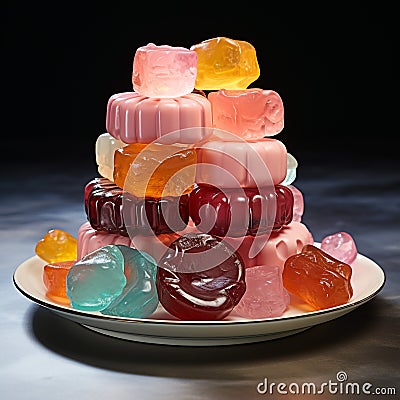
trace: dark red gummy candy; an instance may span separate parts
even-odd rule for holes
[[[243,188],[243,190],[227,189],[222,190],[209,184],[198,184],[189,195],[189,214],[197,228],[202,232],[223,237],[239,237],[249,235],[269,234],[271,230],[277,231],[292,221],[294,200],[293,193],[287,186],[277,185],[266,188]]]
[[[85,185],[84,200],[85,210],[89,222],[93,229],[110,233],[126,236],[138,234],[148,235],[153,233],[157,235],[171,232],[180,231],[186,228],[189,219],[188,200],[188,195],[183,195],[179,197],[174,197],[168,196],[158,199],[148,197],[144,198],[138,198],[124,191],[106,178],[95,178]]]
[[[159,261],[156,281],[159,300],[163,307],[171,314],[181,320],[220,320],[227,316],[238,303],[246,291],[244,262],[232,247],[217,237],[202,233],[188,233],[180,237],[172,243]]]

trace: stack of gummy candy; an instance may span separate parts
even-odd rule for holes
[[[43,277],[48,297],[53,301],[80,310],[127,318],[150,318],[160,309],[177,320],[220,320],[232,317],[256,319],[280,317],[290,305],[292,297],[302,301],[313,311],[347,303],[352,297],[351,266],[357,255],[356,243],[347,232],[338,232],[324,238],[319,247],[314,244],[313,236],[302,221],[304,204],[302,192],[294,186],[297,162],[282,142],[274,137],[284,128],[284,110],[281,97],[275,91],[249,87],[260,75],[255,49],[250,43],[218,36],[187,48],[150,44],[137,49],[134,57],[132,79],[133,90],[112,95],[107,103],[106,131],[97,138],[95,149],[99,175],[88,182],[84,190],[84,204],[87,220],[79,229],[77,238],[61,229],[52,229],[36,244],[36,254],[44,260]]]

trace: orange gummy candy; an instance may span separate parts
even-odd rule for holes
[[[313,245],[307,244],[302,249],[301,253],[290,256],[285,262],[282,276],[284,286],[287,290],[301,299],[311,306],[316,310],[325,309],[347,303],[353,295],[353,290],[351,284],[352,269],[351,266],[336,259],[320,249]]]
[[[113,173],[114,183],[121,188],[137,197],[148,197],[159,198],[167,196],[180,196],[184,194],[190,193],[194,186],[197,158],[196,152],[193,148],[189,148],[176,145],[170,145],[155,143],[150,144],[134,143],[123,147],[115,151],[114,156],[114,171]]]
[[[37,244],[35,250],[36,254],[44,260],[49,263],[73,260],[77,258],[77,239],[68,233],[62,230],[54,229],[48,232]]]
[[[46,296],[52,300],[58,303],[65,304],[69,304],[70,301],[66,293],[66,281],[67,275],[70,269],[76,262],[76,260],[71,261],[66,261],[50,263],[44,266],[43,275],[43,281],[46,288]]]

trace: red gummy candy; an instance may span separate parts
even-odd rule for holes
[[[266,188],[243,188],[243,190],[229,189],[222,190],[209,184],[198,184],[189,195],[189,215],[198,229],[203,232],[222,237],[239,237],[250,235],[269,234],[272,230],[277,231],[292,221],[294,199],[292,191],[288,187],[281,185],[277,185]]]
[[[352,269],[351,266],[336,259],[314,245],[308,244],[302,248],[301,253],[290,256],[285,262],[282,276],[284,287],[290,292],[298,297],[317,310],[333,307],[347,303],[353,295],[353,290],[351,284]]]
[[[183,195],[179,197],[168,196],[158,199],[148,197],[144,198],[138,198],[120,188],[106,178],[95,178],[85,185],[84,200],[85,210],[89,222],[93,229],[100,231],[127,236],[137,234],[141,234],[148,235],[154,233],[156,235],[180,231],[186,228],[189,219],[188,200],[188,195]]]
[[[217,237],[207,234],[188,233],[180,237],[172,243],[159,261],[156,281],[158,294],[160,302],[169,313],[182,320],[220,320],[227,316],[238,303],[246,291],[245,276],[245,269],[242,259],[230,246]]]

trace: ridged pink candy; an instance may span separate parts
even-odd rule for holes
[[[206,142],[197,148],[198,163],[197,167],[196,180],[197,183],[206,183],[221,188],[246,187],[250,188],[280,184],[285,178],[287,170],[287,151],[285,146],[281,141],[271,138],[261,138],[256,140],[239,141],[225,140],[212,140]]]
[[[333,257],[344,263],[351,264],[356,259],[358,251],[355,243],[351,235],[345,232],[338,232],[327,236],[322,239],[320,248],[327,253]]]
[[[90,253],[104,246],[112,244],[129,246],[138,250],[145,251],[153,257],[158,262],[170,244],[180,236],[184,232],[176,233],[170,233],[150,236],[146,235],[137,235],[131,239],[129,237],[102,231],[98,231],[92,228],[89,222],[82,224],[78,231],[78,260]],[[188,229],[187,231],[192,231]]]
[[[281,132],[284,126],[284,109],[282,100],[278,93],[272,90],[264,90],[257,88],[238,90],[228,90],[222,89],[218,91],[211,92],[207,95],[212,105],[213,123],[213,127],[233,133],[245,139],[255,139],[269,136],[273,136]]]
[[[106,130],[115,138],[127,144],[136,143],[150,143],[164,136],[163,143],[168,144],[179,143],[192,144],[204,139],[211,134],[212,120],[211,105],[208,99],[200,94],[192,93],[180,97],[159,99],[146,97],[134,92],[123,92],[111,96],[107,103]]]
[[[79,260],[83,257],[92,252],[104,246],[114,244],[130,246],[131,244],[131,240],[129,237],[116,234],[111,234],[99,231],[94,230],[91,226],[89,222],[83,223],[78,230],[78,240],[77,259]]]
[[[305,244],[314,244],[313,236],[305,224],[293,221],[277,232],[273,232],[269,235],[250,236],[238,237],[224,237],[224,240],[236,250],[242,258],[246,268],[250,268],[258,265],[271,266],[278,266],[282,273],[284,265],[287,258],[300,252]],[[184,232],[199,232],[190,218],[188,225]],[[143,248],[144,251],[150,251],[147,249]],[[137,249],[143,249],[138,246]]]
[[[279,267],[275,266],[255,266],[246,269],[246,292],[237,305],[233,310],[232,315],[238,315],[244,318],[253,319],[259,319],[280,317],[283,314],[290,302],[290,295],[283,285],[282,274]]]
[[[197,74],[197,65],[198,57],[196,52],[183,47],[175,47],[167,45],[158,46],[152,43],[150,43],[145,46],[139,47],[136,51],[133,62],[132,82],[134,90],[143,96],[157,98],[168,98],[182,96],[190,93],[193,91]]]
[[[299,253],[305,244],[314,244],[313,236],[304,223],[292,222],[277,232],[273,232],[270,236],[266,235],[261,235],[256,237],[252,236],[247,236],[240,238],[225,237],[224,240],[234,248],[236,249],[244,261],[246,269],[252,267],[259,265],[274,266],[278,266],[282,272],[286,259],[292,255]]]

